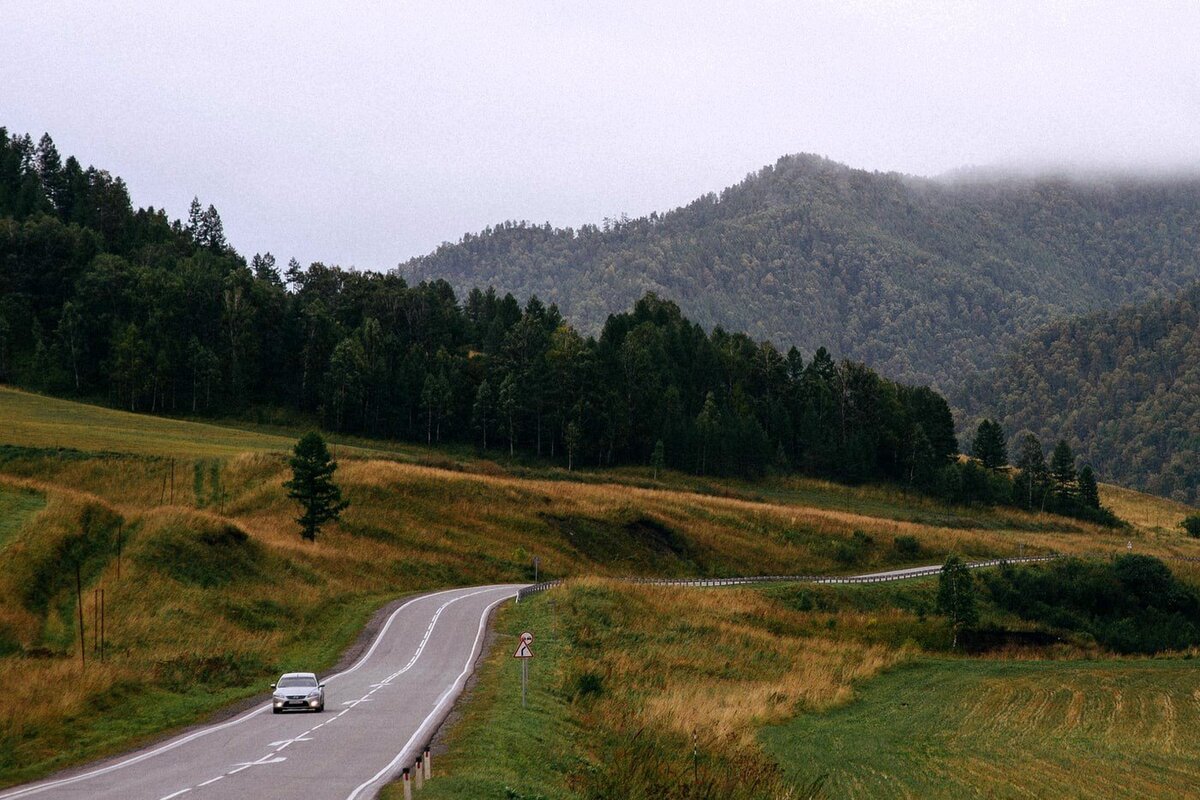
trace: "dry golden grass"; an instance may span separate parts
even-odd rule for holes
[[[1149,535],[1153,534],[1168,539],[1177,539],[1183,536],[1180,525],[1187,515],[1198,513],[1198,509],[1176,501],[1147,494],[1130,489],[1104,484],[1100,484],[1101,501],[1122,519]]]
[[[780,633],[780,629],[800,629],[807,621],[804,614],[787,609],[754,590],[682,593],[666,588],[641,587],[622,591],[626,601],[637,609],[633,630],[644,637],[642,646],[631,650],[618,646],[602,662],[616,683],[636,685],[648,675],[667,676],[646,695],[642,712],[645,722],[687,735],[698,730],[713,738],[750,746],[759,727],[791,717],[800,711],[821,710],[849,700],[854,683],[870,677],[911,655],[909,651],[864,643],[846,638]],[[741,675],[730,675],[734,661],[756,661],[761,667]],[[681,648],[675,633],[691,636],[696,640]],[[858,618],[843,614],[843,626],[854,625]]]

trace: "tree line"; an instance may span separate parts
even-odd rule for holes
[[[970,474],[954,460],[958,450],[949,406],[936,390],[889,381],[861,363],[835,359],[822,347],[809,357],[717,327],[710,332],[686,318],[676,304],[647,293],[628,311],[610,315],[597,336],[585,336],[565,321],[555,305],[476,288],[460,300],[442,279],[409,284],[399,274],[359,272],[316,263],[304,268],[294,260],[281,270],[271,253],[244,259],[226,241],[218,210],[194,200],[187,221],[171,220],[160,209],[133,210],[124,183],[100,170],[61,160],[49,135],[38,142],[2,134],[0,152],[0,379],[45,391],[101,400],[136,411],[244,416],[264,413],[318,420],[327,430],[429,443],[471,444],[485,451],[531,454],[566,466],[648,464],[699,473],[755,475],[770,470],[796,470],[849,482],[885,480],[959,500],[988,501],[969,490]]]
[[[1001,423],[986,418],[979,423],[971,445],[971,453],[975,460],[958,471],[961,479],[957,487],[960,501],[1010,505],[1033,511],[1048,511],[1115,526],[1119,521],[1109,509],[1102,506],[1095,472],[1088,463],[1080,466],[1072,449],[1065,439],[1058,439],[1047,461],[1045,447],[1035,434],[1025,431],[1017,445],[1015,461],[1010,464],[1007,438]]]

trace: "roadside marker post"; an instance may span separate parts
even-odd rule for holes
[[[403,775],[402,779],[403,785],[403,800],[412,800],[412,785],[410,779],[410,769],[406,766],[403,770]]]
[[[422,757],[418,756],[416,760],[414,772],[414,789],[419,790],[423,788],[423,784],[424,770]]]
[[[532,633],[525,631],[520,636],[520,643],[513,657],[517,659],[521,660],[522,670],[521,695],[523,709],[527,704],[526,699],[527,691],[528,661],[534,656],[529,647],[534,638]]]
[[[423,759],[424,771],[424,778],[428,780],[432,778],[431,753],[430,747],[426,746],[424,749]]]

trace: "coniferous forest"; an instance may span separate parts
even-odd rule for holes
[[[473,287],[459,298],[449,282],[435,278],[411,284],[399,273],[360,272],[317,263],[279,265],[270,253],[244,258],[227,243],[218,211],[195,200],[186,220],[171,220],[161,209],[134,209],[122,180],[59,154],[49,137],[0,135],[0,380],[47,392],[95,400],[136,411],[231,416],[289,413],[304,415],[335,431],[424,442],[471,444],[487,451],[534,454],[572,468],[577,465],[660,464],[691,472],[754,475],[769,470],[795,470],[845,481],[887,480],[959,501],[1033,503],[1005,473],[953,459],[958,449],[949,405],[934,389],[888,380],[860,362],[835,358],[823,346],[806,353],[690,321],[671,300],[646,292],[588,336],[568,323],[554,304]],[[1063,502],[1051,507],[1073,514],[1079,504]]]
[[[256,255],[247,263],[226,241],[218,211],[195,202],[185,223],[152,208],[134,210],[122,180],[59,155],[50,138],[5,137],[0,143],[0,379],[47,392],[96,399],[135,411],[237,416],[267,406],[309,413],[330,430],[424,442],[472,443],[489,450],[530,453],[570,465],[648,464],[657,449],[664,464],[699,473],[757,474],[771,468],[804,470],[845,480],[914,479],[948,465],[957,449],[949,407],[940,394],[888,381],[860,363],[834,361],[823,348],[808,357],[718,329],[708,334],[670,302],[647,294],[629,312],[611,315],[598,337],[583,337],[551,306],[475,288],[460,302],[448,283],[436,279],[409,286],[401,276],[293,263],[281,271],[271,255]]]

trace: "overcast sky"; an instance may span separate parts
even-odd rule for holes
[[[1169,169],[1200,166],[1200,3],[1102,2],[762,2],[455,2],[187,2],[38,2],[3,3],[0,57],[0,125],[17,132],[51,132],[61,151],[125,177],[136,205],[156,205],[182,217],[193,194],[221,210],[230,242],[246,255],[269,249],[279,257],[380,269],[498,221],[514,218],[568,225],[671,208],[732,183],[785,153],[814,152],[857,167],[931,175],[965,165],[1046,164]]]

